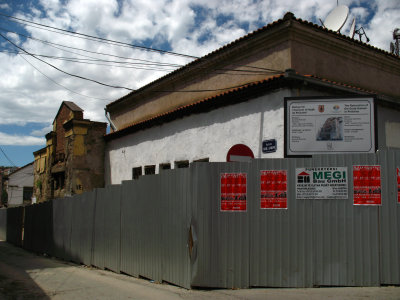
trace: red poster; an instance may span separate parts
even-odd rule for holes
[[[398,202],[400,205],[400,175],[399,168],[397,168],[397,194]]]
[[[261,171],[261,192],[260,209],[287,209],[287,174],[286,170],[270,170],[266,171]]]
[[[220,183],[221,185],[221,211],[247,211],[247,173],[221,173]]]
[[[381,205],[381,187],[380,166],[353,166],[353,176],[354,198],[354,205]]]

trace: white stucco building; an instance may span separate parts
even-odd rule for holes
[[[26,204],[30,204],[33,192],[33,183],[34,179],[33,170],[33,162],[18,169],[9,175],[7,194],[8,192],[8,207],[15,206]]]
[[[106,137],[105,170],[107,184],[117,184],[144,174],[158,173],[170,168],[185,167],[193,161],[227,161],[227,153],[234,145],[243,144],[250,149],[255,158],[285,158],[285,97],[313,97],[318,96],[347,97],[364,95],[374,97],[376,106],[374,124],[376,131],[376,148],[399,147],[400,133],[394,129],[400,126],[400,61],[398,57],[317,25],[297,19],[288,12],[283,18],[242,38],[107,105],[106,110],[114,129]],[[263,141],[276,141],[276,150],[269,153],[263,152]],[[200,73],[199,68],[210,71]]]

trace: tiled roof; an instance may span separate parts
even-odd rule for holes
[[[185,116],[195,113],[199,113],[220,107],[246,101],[259,95],[265,94],[267,89],[269,90],[289,85],[292,83],[299,83],[305,80],[313,80],[317,83],[324,83],[328,84],[334,88],[342,87],[351,92],[367,94],[377,94],[377,92],[367,90],[344,83],[337,82],[311,75],[302,75],[292,71],[282,74],[273,76],[263,80],[249,83],[241,86],[230,89],[214,96],[205,98],[196,102],[182,106],[135,123],[133,123],[128,126],[105,136],[106,140],[109,140],[153,126],[157,125]],[[245,98],[243,93],[246,93]]]
[[[331,35],[346,39],[351,42],[378,52],[397,58],[399,57],[389,52],[370,45],[361,41],[352,38],[348,36],[325,28],[317,24],[297,18],[291,12],[287,12],[282,19],[277,20],[246,35],[230,43],[225,45],[218,49],[200,58],[195,60],[180,68],[166,75],[161,77],[154,81],[142,87],[135,91],[131,92],[124,96],[108,104],[107,107],[122,101],[131,95],[138,92],[143,90],[163,80],[168,77],[170,77],[203,61],[210,58],[215,55],[227,50],[235,45],[244,41],[252,38],[255,36],[289,20],[295,21],[302,24],[309,26]]]

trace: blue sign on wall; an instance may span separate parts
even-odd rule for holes
[[[272,153],[277,151],[277,144],[276,139],[272,139],[270,140],[264,140],[262,143],[262,152],[265,153]]]

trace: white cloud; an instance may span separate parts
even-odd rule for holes
[[[44,145],[45,143],[45,139],[36,137],[19,135],[10,135],[6,133],[0,132],[0,145],[9,145],[26,146],[31,145],[29,146],[36,145]]]
[[[7,3],[4,3],[0,4],[0,9],[7,10],[7,11],[11,9],[11,8]]]
[[[35,130],[31,131],[30,135],[31,134],[33,136],[41,137],[45,136],[45,135],[53,130],[53,126],[51,123],[50,125],[39,130]]]

